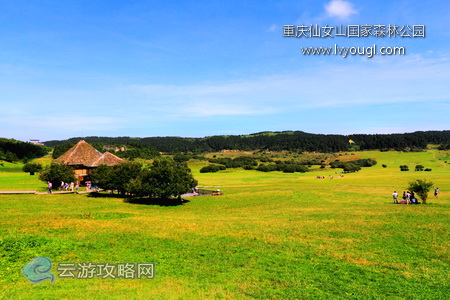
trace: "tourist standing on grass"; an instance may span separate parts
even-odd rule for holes
[[[394,193],[392,195],[394,203],[394,204],[398,204],[398,194],[395,190]]]
[[[69,186],[70,191],[72,191],[73,193],[74,188],[74,184],[72,181]]]
[[[406,198],[407,204],[410,204],[411,203],[410,198],[411,200],[411,194],[408,190],[406,193]]]
[[[48,182],[48,193],[51,194],[52,192],[52,184],[49,180]]]
[[[439,190],[438,186],[437,188],[436,186],[434,193],[435,198],[438,198]]]
[[[65,185],[64,181],[61,181],[60,189],[63,191],[64,189],[64,185]]]

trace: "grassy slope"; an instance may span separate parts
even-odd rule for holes
[[[0,273],[1,295],[13,298],[85,297],[94,298],[209,298],[213,297],[238,298],[256,297],[263,298],[447,298],[450,291],[449,271],[450,245],[449,225],[450,191],[449,167],[442,161],[436,159],[436,151],[422,153],[370,152],[359,153],[360,157],[377,157],[379,164],[343,178],[319,180],[314,176],[334,174],[334,170],[303,174],[262,173],[255,171],[227,171],[214,174],[199,174],[200,164],[193,164],[192,168],[201,185],[218,185],[226,194],[221,197],[199,197],[180,207],[161,207],[124,203],[121,199],[91,198],[84,195],[0,196],[1,218]],[[55,262],[157,262],[157,278],[152,280],[97,279],[83,280],[57,279],[54,285],[47,281],[38,285],[31,285],[20,273],[22,266],[36,256],[48,256]],[[394,189],[403,190],[409,180],[426,177],[439,184],[442,194],[439,200],[430,197],[430,204],[416,206],[392,205],[390,195]],[[434,169],[431,173],[400,172],[398,165],[409,164],[413,167],[417,162]]]
[[[33,177],[28,173],[22,171],[23,163],[16,163],[2,162],[3,166],[0,165],[0,190],[21,191],[35,190],[40,191],[45,191],[45,184],[39,181],[37,172]],[[33,162],[37,162],[44,166],[50,165],[51,161],[51,155],[47,155],[43,157],[33,160]]]

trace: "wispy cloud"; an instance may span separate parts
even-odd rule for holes
[[[358,12],[353,6],[353,4],[347,1],[341,0],[333,0],[328,3],[324,5],[326,13],[328,17],[334,17],[343,20],[347,20],[353,15],[357,14]]]
[[[286,75],[276,75],[250,80],[236,81],[198,85],[175,86],[169,85],[132,85],[128,87],[144,105],[143,99],[147,99],[145,103],[151,106],[159,102],[159,109],[170,111],[175,115],[196,111],[203,115],[237,115],[278,113],[317,107],[330,107],[344,105],[360,105],[390,103],[407,103],[425,101],[437,101],[450,100],[450,88],[447,83],[450,79],[450,62],[445,59],[427,59],[420,56],[412,56],[403,59],[382,57],[364,61],[356,60],[352,63],[344,64],[324,64],[315,68],[307,69],[300,73],[293,73]],[[441,74],[438,78],[434,74]]]
[[[314,114],[326,110],[330,112],[336,109],[350,114],[354,111],[369,111],[375,106],[408,107],[409,111],[416,105],[427,103],[428,107],[450,103],[450,62],[446,57],[438,58],[428,58],[418,55],[411,55],[407,57],[376,57],[368,60],[358,57],[351,58],[342,63],[342,59],[321,59],[312,67],[289,73],[242,80],[211,82],[189,85],[176,85],[134,84],[118,86],[111,86],[107,94],[104,87],[100,90],[78,91],[78,95],[95,100],[83,102],[81,106],[63,106],[34,105],[31,110],[26,103],[18,103],[11,99],[11,105],[0,111],[0,126],[3,136],[8,136],[8,130],[12,127],[10,137],[18,136],[12,132],[21,131],[25,137],[29,135],[28,131],[32,128],[33,138],[58,135],[65,137],[84,135],[116,135],[118,131],[133,135],[136,130],[145,131],[145,129],[182,126],[187,122],[198,124],[214,124],[219,129],[238,120],[244,120],[247,116],[253,120],[267,120],[277,118],[282,121],[284,116]],[[41,103],[60,103],[62,93],[56,90],[50,93],[40,90],[41,98],[45,95],[46,101]],[[77,103],[74,96],[72,103]],[[286,129],[293,129],[292,125]]]
[[[268,29],[269,32],[274,32],[279,29],[279,26],[275,24],[272,24]]]

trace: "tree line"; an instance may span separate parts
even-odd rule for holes
[[[46,155],[50,149],[48,147],[36,145],[28,142],[24,142],[12,139],[0,138],[0,160],[11,162],[22,161],[26,161],[29,159],[40,157]]]
[[[123,144],[146,145],[152,147],[158,152],[177,153],[189,152],[194,153],[217,152],[225,149],[250,151],[260,149],[275,151],[318,152],[328,153],[353,150],[371,150],[378,149],[382,151],[392,150],[405,151],[420,151],[426,148],[428,144],[448,144],[450,140],[450,131],[419,131],[411,133],[393,134],[364,134],[342,135],[312,134],[299,131],[285,131],[281,132],[263,132],[247,135],[213,136],[201,138],[166,137],[150,137],[142,138],[120,137],[90,137],[82,138],[87,142],[93,144],[97,143],[108,144]],[[66,140],[56,140],[45,142],[46,146],[53,147],[59,145],[78,142],[81,138],[74,138]],[[351,139],[354,143],[348,143]]]

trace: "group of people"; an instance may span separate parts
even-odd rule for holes
[[[324,176],[316,176],[317,179],[326,179],[326,177]],[[334,176],[330,175],[327,177],[330,179],[334,179]],[[341,174],[341,175],[336,176],[339,178],[343,178],[345,176]]]
[[[75,187],[75,191],[78,192],[79,188],[79,184],[74,184],[72,181],[70,184],[66,182],[62,181],[61,182],[60,187],[61,191],[71,191],[73,192]],[[47,184],[48,192],[48,193],[52,194],[53,186],[52,184],[49,180]]]
[[[392,195],[394,203],[395,204],[420,204],[415,196],[415,192],[405,191],[404,190],[402,198],[399,202],[398,199],[398,194],[395,190],[394,193]]]
[[[74,186],[75,188],[75,189],[77,192],[79,188],[79,184],[77,182],[76,186],[72,181],[70,184],[66,182],[66,183],[63,181],[61,181],[61,183],[60,187],[62,191],[74,191]]]
[[[395,190],[392,195],[394,203],[395,204],[420,204],[415,196],[415,192],[405,191],[404,190],[402,198],[399,202],[398,199],[399,195]],[[439,189],[437,186],[434,190],[434,194],[435,198],[437,198],[439,193]]]

